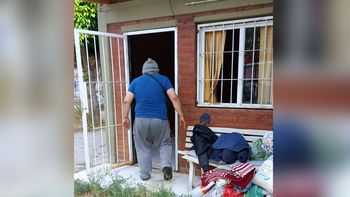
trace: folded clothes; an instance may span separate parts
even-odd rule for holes
[[[210,159],[213,160],[218,161],[222,161],[227,164],[231,164],[238,160],[241,162],[245,162],[248,160],[250,153],[250,147],[243,136],[239,133],[233,132],[234,133],[220,135],[220,136],[212,146],[212,148],[210,154]]]
[[[250,183],[246,186],[247,187],[243,189],[236,185],[233,185],[232,188],[240,192],[245,193],[248,191],[249,191],[253,184],[251,183],[253,182],[248,182]]]
[[[211,182],[216,180],[221,179],[227,180],[228,184],[232,186],[233,185],[237,186],[243,190],[246,189],[246,188],[251,181],[254,176],[255,171],[255,167],[253,164],[246,163],[242,163],[233,165],[231,170],[218,169],[218,168],[204,172],[201,178],[202,184],[204,187]]]
[[[238,164],[235,164],[232,169],[233,172],[235,172],[235,179],[233,182],[233,184],[239,187],[243,190],[246,188],[253,178],[255,173],[255,167],[253,164],[247,163],[242,163]]]
[[[246,141],[242,134],[235,132],[228,134],[224,134],[220,135],[218,139],[212,144],[212,148],[215,149],[228,149],[233,151],[238,152],[242,150],[247,148],[249,149],[250,147],[248,143]]]
[[[229,185],[235,179],[235,175],[234,172],[222,169],[215,168],[215,169],[204,172],[201,178],[202,185],[205,187],[207,185],[211,182],[215,181],[219,179],[222,179],[227,181]]]
[[[244,149],[239,152],[236,152],[229,149],[223,149],[219,150],[215,149],[212,149],[210,155],[210,159],[214,161],[218,162],[222,161],[225,164],[231,164],[235,162],[238,160],[241,162],[247,162],[247,161],[249,157],[249,149]]]

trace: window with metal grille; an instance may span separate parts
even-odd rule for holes
[[[272,108],[273,62],[273,17],[264,17],[222,22],[198,25],[198,35],[197,76],[197,98],[198,106],[215,107],[232,107],[255,108]]]

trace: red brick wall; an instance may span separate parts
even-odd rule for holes
[[[196,36],[196,24],[194,21],[194,17],[220,13],[250,10],[266,7],[272,7],[272,4],[263,4],[259,5],[251,6],[214,11],[192,14],[181,15],[173,17],[166,17],[119,23],[108,24],[108,31],[114,33],[121,33],[121,26],[128,25],[161,21],[174,20],[174,17],[177,21],[178,33],[178,79],[179,95],[182,102],[185,118],[188,125],[193,125],[197,123],[200,115],[205,112],[208,112],[212,117],[212,122],[211,126],[222,127],[240,128],[259,129],[272,129],[273,112],[272,110],[248,109],[236,109],[214,108],[203,108],[196,107],[196,52],[197,43]],[[179,128],[179,150],[184,150],[185,146],[186,130]],[[179,168],[180,172],[188,172],[188,164],[185,160],[181,159],[179,161]]]
[[[129,157],[128,130],[121,125],[122,121],[122,101],[126,94],[125,82],[125,70],[124,57],[123,40],[121,39],[112,39],[112,52],[113,56],[114,76],[114,81],[118,81],[112,85],[111,83],[111,88],[114,89],[115,94],[113,98],[115,102],[115,107],[112,108],[116,111],[115,121],[117,124],[116,128],[117,130],[117,135],[118,141],[116,147],[118,155],[117,159],[118,163],[124,163],[129,161]],[[118,41],[119,40],[119,44]]]

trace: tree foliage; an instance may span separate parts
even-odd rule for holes
[[[97,30],[97,5],[96,3],[86,2],[82,0],[74,0],[74,28],[80,29],[91,30]],[[80,38],[80,43],[84,45],[84,39],[81,35]]]

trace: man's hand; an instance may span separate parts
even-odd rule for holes
[[[180,118],[179,116],[179,121],[180,127],[184,128],[185,130],[186,128],[186,124],[185,119],[181,116]]]
[[[123,118],[123,126],[128,129],[130,128],[130,122],[128,118]]]
[[[183,112],[182,107],[180,100],[176,94],[174,89],[172,88],[171,88],[167,90],[167,94],[170,99],[171,100],[173,105],[175,109],[178,113],[179,117],[179,123],[180,127],[184,128],[185,130],[186,128],[186,124],[185,120],[183,116]]]
[[[130,128],[130,122],[128,118],[127,114],[129,114],[130,106],[134,98],[134,94],[130,92],[127,92],[123,102],[124,114],[125,117],[123,117],[123,121],[122,122],[124,127],[128,129]]]

